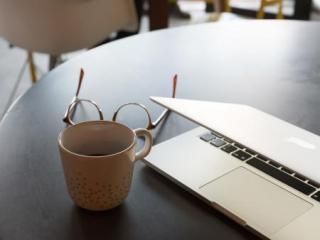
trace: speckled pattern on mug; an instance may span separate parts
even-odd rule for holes
[[[113,208],[121,204],[122,202],[127,196],[130,188],[132,176],[132,171],[128,171],[126,175],[122,176],[119,184],[104,183],[98,182],[89,183],[87,177],[83,173],[79,172],[74,177],[70,177],[66,178],[67,185],[69,193],[71,197],[76,203],[80,207],[87,209],[96,210],[104,210]]]

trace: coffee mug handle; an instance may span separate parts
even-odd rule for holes
[[[135,154],[135,157],[134,162],[138,160],[140,160],[144,158],[144,157],[148,155],[151,149],[153,141],[152,135],[149,130],[144,129],[140,128],[139,129],[135,129],[134,131],[137,137],[144,137],[145,141],[145,143],[142,149]]]

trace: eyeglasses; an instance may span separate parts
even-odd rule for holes
[[[83,103],[83,102],[88,103],[94,107],[94,108],[98,113],[100,120],[104,119],[103,113],[101,109],[97,104],[97,103],[89,99],[85,99],[79,98],[79,95],[84,76],[84,71],[81,67],[80,72],[80,74],[77,89],[75,95],[69,105],[65,113],[63,118],[63,122],[67,123],[69,125],[74,125],[75,123],[73,119],[74,114],[78,105],[78,104]],[[133,102],[131,103],[127,103],[120,106],[114,113],[112,119],[112,121],[117,121],[117,117],[121,111],[122,111],[129,106],[136,106],[142,109],[145,113],[147,117],[147,124],[146,129],[151,130],[157,127],[162,120],[169,114],[170,110],[166,109],[165,109],[155,121],[152,121],[151,115],[147,108],[142,104]],[[172,98],[175,98],[176,93],[177,79],[177,75],[174,75],[173,79],[172,90]]]

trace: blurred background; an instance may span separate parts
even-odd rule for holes
[[[133,2],[138,19],[138,28],[130,31],[116,31],[106,36],[104,40],[86,48],[53,56],[49,53],[45,53],[20,47],[2,34],[0,30],[0,120],[15,99],[16,99],[35,83],[40,80],[43,75],[51,69],[64,62],[91,48],[129,36],[158,29],[169,27],[169,28],[208,22],[235,21],[240,21],[260,18],[267,19],[286,19],[295,20],[316,21],[320,20],[320,0],[216,0],[211,1],[191,0],[177,1],[171,0],[135,0]],[[1,5],[7,0],[0,0],[0,22],[2,13],[3,17],[7,13],[1,12]],[[3,24],[11,25],[10,21],[2,20]]]

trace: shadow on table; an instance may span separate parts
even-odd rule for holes
[[[87,210],[74,206],[72,213],[72,225],[77,232],[72,232],[72,239],[125,239],[129,239],[126,231],[124,228],[125,225],[129,224],[128,211],[125,203],[115,208],[107,211],[96,212]]]

